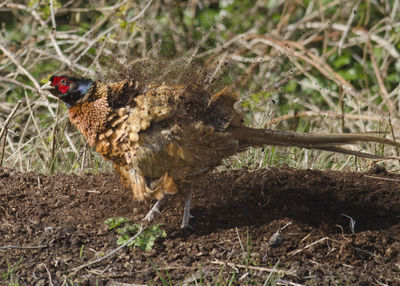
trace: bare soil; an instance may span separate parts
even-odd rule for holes
[[[18,282],[22,285],[59,285],[66,282],[82,285],[119,285],[123,282],[160,285],[165,280],[167,285],[227,282],[231,279],[237,284],[263,285],[274,267],[281,272],[271,275],[270,282],[279,277],[279,282],[315,285],[400,285],[400,175],[389,173],[378,167],[367,173],[348,173],[333,171],[299,170],[284,167],[252,171],[244,170],[212,173],[197,181],[193,199],[191,224],[193,229],[180,230],[180,223],[183,206],[177,198],[172,198],[154,222],[163,224],[168,237],[157,241],[150,253],[126,247],[100,262],[77,271],[72,270],[117,248],[117,235],[104,224],[105,219],[112,217],[126,217],[139,221],[149,210],[151,202],[139,204],[132,200],[130,191],[123,188],[116,174],[52,175],[48,176],[31,173],[22,174],[6,168],[0,168],[0,247],[0,283]],[[355,219],[354,234],[350,226],[350,218]],[[18,248],[14,246],[39,248]]]

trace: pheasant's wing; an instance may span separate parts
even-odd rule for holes
[[[167,151],[168,138],[161,134],[162,130],[154,131],[160,121],[166,121],[176,112],[177,98],[183,95],[184,89],[179,87],[166,85],[150,85],[144,88],[145,93],[133,96],[129,89],[131,83],[122,82],[108,85],[112,100],[111,105],[118,106],[108,116],[108,124],[104,131],[99,134],[96,141],[96,151],[103,155],[106,159],[113,161],[116,169],[125,185],[131,187],[135,198],[141,200],[150,195],[158,197],[157,187],[150,189],[145,178],[157,178],[162,185],[166,188],[165,192],[176,193],[176,187],[166,171],[160,172],[161,168],[168,170],[168,166],[162,167],[162,165],[169,161],[166,157],[170,156]]]
[[[105,127],[102,131],[97,133],[96,142],[96,151],[103,155],[106,159],[111,160],[119,165],[123,164],[126,156],[125,153],[129,150],[129,146],[134,145],[139,139],[139,133],[144,132],[154,123],[167,119],[173,115],[176,111],[175,98],[181,96],[183,89],[176,88],[166,85],[157,86],[155,85],[144,88],[146,92],[138,95],[126,92],[124,91],[129,91],[129,85],[134,83],[121,82],[98,88],[101,89],[109,89],[109,95],[113,100],[108,104],[116,106],[124,105],[118,108],[114,108],[107,115]]]

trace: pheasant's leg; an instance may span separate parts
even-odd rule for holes
[[[166,197],[161,198],[163,199],[158,200],[147,214],[143,219],[144,220],[151,221],[153,220],[156,213],[160,213],[161,207],[165,202],[166,198]]]
[[[190,214],[190,208],[192,197],[192,193],[193,191],[191,190],[186,199],[185,202],[183,217],[182,221],[181,228],[185,228],[187,227],[191,228],[191,226],[189,224],[189,220],[192,216]]]

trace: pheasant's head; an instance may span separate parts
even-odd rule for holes
[[[81,79],[63,75],[61,76],[55,75],[50,78],[49,82],[42,86],[42,89],[46,89],[50,91],[52,95],[60,99],[66,103],[68,107],[68,113],[71,123],[76,126],[79,130],[86,138],[90,146],[93,146],[99,133],[105,129],[108,116],[112,110],[112,109],[109,105],[107,94],[108,89],[106,84],[99,82],[95,82],[89,79]]]
[[[70,107],[76,105],[77,103],[84,102],[93,84],[93,81],[89,79],[80,79],[72,77],[66,76],[59,76],[55,75],[50,78],[49,82],[45,84],[42,88],[50,90],[51,94],[58,98],[62,100]]]

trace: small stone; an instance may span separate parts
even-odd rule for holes
[[[281,236],[279,231],[278,231],[272,235],[269,241],[269,246],[272,247],[276,247],[280,245],[281,243],[282,245],[283,240],[282,236]]]

